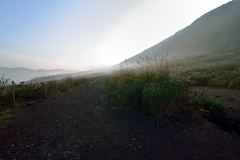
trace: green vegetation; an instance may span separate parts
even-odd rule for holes
[[[223,104],[219,101],[215,101],[211,99],[189,92],[189,84],[187,80],[179,76],[181,74],[176,74],[173,69],[173,63],[165,58],[167,57],[161,57],[156,55],[154,58],[143,58],[135,64],[131,65],[126,64],[121,66],[120,69],[106,79],[105,85],[106,87],[107,97],[111,99],[117,107],[121,109],[128,108],[139,108],[144,110],[153,117],[156,121],[162,121],[167,118],[172,117],[184,116],[193,119],[198,119],[204,116],[208,116],[210,114],[219,114],[221,111],[226,109]]]
[[[185,112],[189,117],[193,119],[197,118],[201,118],[203,116],[208,116],[212,114],[213,115],[222,117],[221,112],[227,110],[227,108],[222,102],[218,100],[214,100],[210,98],[205,97],[203,94],[199,94],[196,92],[195,92],[187,95],[188,103],[187,107],[185,111]]]
[[[10,117],[9,112],[10,114],[10,110],[8,110],[10,109],[6,110],[2,112],[0,112],[0,120],[1,120],[7,117]]]
[[[239,139],[239,137],[238,133],[234,132],[232,132],[232,135],[235,137]]]
[[[190,70],[183,72],[183,76],[188,77],[189,77],[192,82],[196,85],[208,86],[215,87],[228,87],[234,89],[240,89],[240,61],[238,60],[234,61],[232,61],[227,63],[209,67],[204,67],[191,70]]]
[[[86,85],[100,77],[84,78],[83,77],[75,78],[69,76],[64,79],[60,80],[49,80],[48,82],[40,83],[35,83],[25,84],[23,83],[19,84],[15,84],[12,80],[12,85],[10,85],[10,78],[4,78],[4,74],[0,80],[0,116],[5,115],[9,113],[9,107],[14,106],[13,95],[12,89],[14,88],[15,102],[15,106],[17,106],[21,104],[26,104],[27,102],[41,100],[49,98],[54,96],[63,92],[65,92],[78,87],[81,87],[82,85]]]

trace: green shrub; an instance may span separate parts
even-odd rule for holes
[[[219,112],[227,110],[227,108],[222,102],[218,100],[214,100],[210,98],[206,97],[202,94],[198,94],[196,91],[195,93],[187,95],[188,105],[187,109],[186,108],[185,113],[190,116],[193,116],[193,114],[191,115],[188,114],[189,111],[188,110],[190,108],[194,108],[196,115],[200,117],[205,116],[209,116],[207,115],[212,114],[221,113]]]
[[[7,110],[3,112],[0,112],[0,117],[3,116],[11,116],[9,114],[10,110]]]

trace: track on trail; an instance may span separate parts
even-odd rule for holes
[[[8,120],[0,124],[0,159],[32,159],[123,159],[204,159],[238,159],[240,156],[239,147],[240,149],[240,140],[235,138],[226,132],[222,131],[212,123],[205,120],[199,125],[176,119],[173,121],[158,125],[148,119],[138,110],[134,109],[127,111],[120,111],[115,109],[112,103],[106,103],[102,101],[102,97],[105,93],[104,80],[104,76],[90,85],[64,93],[56,97],[31,106],[20,107],[12,111],[13,116]]]

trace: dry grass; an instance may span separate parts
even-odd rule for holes
[[[107,77],[106,83],[106,87],[107,97],[113,100],[113,101],[118,108],[131,108],[135,107],[143,109],[151,115],[158,121],[160,121],[167,117],[184,115],[193,118],[200,118],[206,114],[206,112],[210,112],[211,104],[215,103],[215,102],[201,97],[200,105],[196,99],[198,99],[197,95],[191,95],[188,91],[188,86],[189,84],[187,80],[181,76],[182,72],[178,72],[178,71],[174,62],[174,58],[169,59],[165,56],[155,55],[155,58],[144,57],[146,58],[140,58],[137,62],[132,64],[128,64],[127,61],[121,65],[119,70],[115,71],[111,76]],[[217,103],[219,105],[216,107],[218,111],[224,108],[221,103]],[[188,102],[193,102],[194,101],[195,106]]]
[[[25,83],[17,84],[13,83],[15,82],[10,83],[10,79],[6,79],[3,75],[0,80],[0,111],[2,114],[9,108],[13,106],[14,106],[12,92],[12,86],[14,86],[15,100],[15,106],[17,106],[21,104],[24,104],[30,101],[34,101],[46,99],[51,97],[78,87],[81,87],[82,85],[86,85],[100,77],[93,77],[89,78],[83,77],[74,78],[70,76],[60,80],[50,80],[47,82],[41,83],[37,83],[23,84]]]

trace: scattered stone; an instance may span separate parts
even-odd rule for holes
[[[37,103],[39,103],[43,102],[43,100],[38,100]]]
[[[36,103],[33,101],[31,101],[26,104],[28,105],[34,105]]]
[[[236,101],[236,99],[232,98],[228,98],[228,101],[232,102],[230,101]]]

